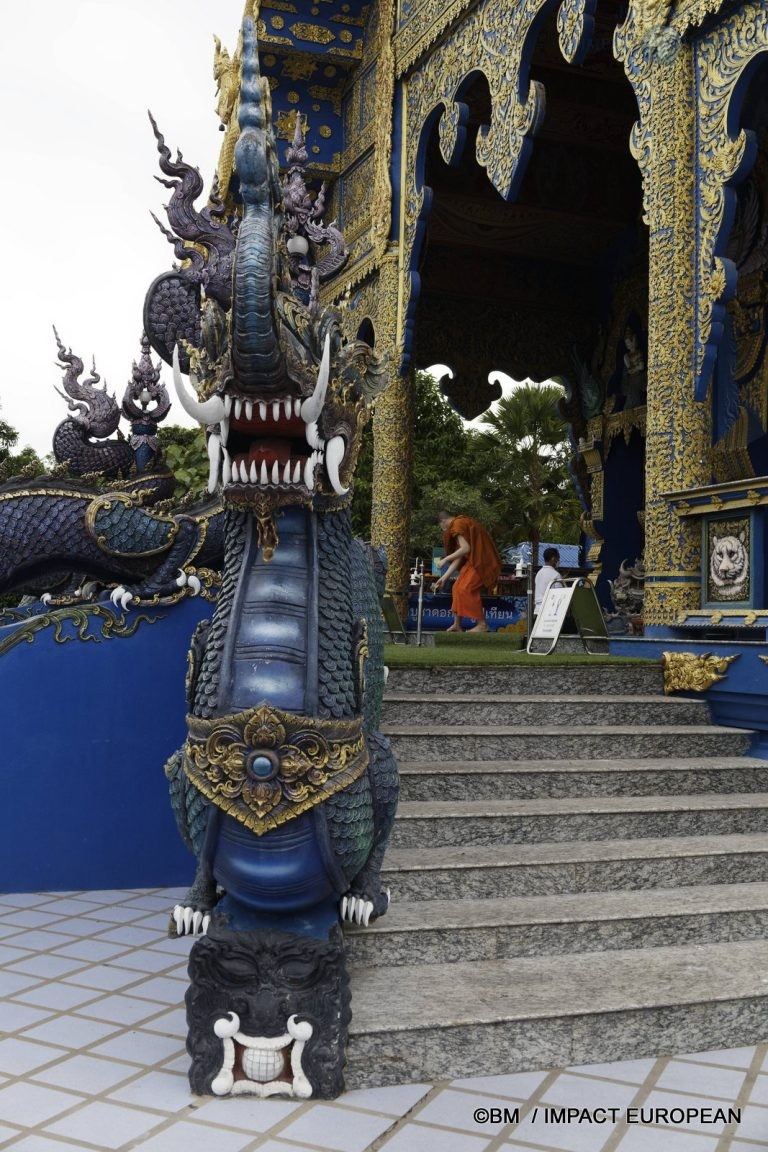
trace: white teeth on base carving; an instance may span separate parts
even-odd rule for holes
[[[260,474],[260,483],[263,485],[267,485],[269,481],[268,476],[266,462],[262,459]]]
[[[306,488],[310,491],[314,491],[314,470],[315,464],[314,453],[306,462],[304,468],[304,473],[303,477]]]
[[[285,463],[283,474],[283,483],[290,483],[291,477],[290,464],[290,460]]]
[[[252,461],[250,467],[249,478],[251,483],[255,484],[258,483],[258,472],[257,467],[255,461]]]
[[[267,406],[265,402],[259,402],[259,414],[262,421],[266,420],[267,410]]]
[[[234,411],[234,418],[239,419],[241,415],[243,401],[239,398],[235,398],[233,407]]]
[[[222,481],[224,485],[230,484],[232,477],[232,468],[230,458],[225,449],[222,471]]]
[[[246,418],[249,422],[252,418],[253,410],[253,401],[245,401],[245,412]]]
[[[310,423],[305,426],[305,434],[308,445],[315,449],[320,449],[322,441],[320,440],[317,422],[315,421]]]
[[[279,465],[276,459],[273,464],[271,476],[272,482],[274,484],[279,484],[280,478]]]
[[[280,417],[280,401],[274,401],[272,405],[272,415],[275,422],[279,421]]]
[[[297,461],[295,465],[292,482],[295,484],[299,484],[301,477],[301,462]]]
[[[284,412],[286,419],[291,418],[292,408],[292,403],[290,398],[286,398],[283,403]]]
[[[294,415],[298,417],[301,411],[301,403],[302,403],[300,399],[296,399],[294,402]]]
[[[215,434],[210,434],[208,441],[209,472],[208,485],[208,489],[209,493],[213,493],[218,483],[219,475],[219,468],[221,456],[221,442],[219,436]]]

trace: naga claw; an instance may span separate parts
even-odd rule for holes
[[[171,921],[171,933],[177,937],[186,936],[198,936],[206,934],[210,920],[210,914],[199,909],[177,904],[172,910]]]
[[[374,905],[372,901],[366,899],[362,896],[346,895],[341,898],[340,909],[340,919],[348,923],[360,925],[367,927],[374,909]]]

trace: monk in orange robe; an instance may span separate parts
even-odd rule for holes
[[[478,621],[471,632],[488,632],[488,627],[481,599],[481,591],[483,587],[490,590],[497,582],[501,572],[501,558],[494,542],[483,526],[470,516],[455,516],[444,510],[438,514],[438,522],[444,534],[445,557],[437,562],[441,568],[447,567],[434,586],[435,592],[444,586],[454,571],[460,570],[452,591],[452,611],[455,622],[446,631],[462,632],[461,618],[466,617]]]

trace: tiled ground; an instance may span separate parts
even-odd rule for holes
[[[166,939],[168,908],[182,892],[156,890],[0,896],[0,1148],[31,1152],[136,1149],[149,1152],[355,1152],[383,1149],[389,1152],[751,1152],[768,1148],[768,1044],[724,1051],[559,1070],[351,1092],[335,1103],[194,1098],[189,1094],[185,1072],[183,999],[188,942]],[[741,1106],[741,1124],[703,1124],[692,1118],[684,1124],[552,1123],[544,1110],[551,1106],[626,1110],[630,1108],[715,1108]],[[519,1123],[475,1122],[475,1108],[519,1110]]]

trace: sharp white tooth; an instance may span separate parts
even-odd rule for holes
[[[322,359],[316,385],[312,396],[305,400],[301,407],[301,415],[306,424],[318,420],[323,407],[330,374],[330,336],[326,335]]]
[[[191,926],[193,914],[193,911],[191,907],[185,907],[183,910],[183,915],[184,933],[189,934]]]
[[[269,481],[268,476],[266,463],[263,459],[261,465],[260,477],[260,481],[262,485],[267,485]]]
[[[317,449],[321,446],[321,441],[319,435],[317,422],[315,421],[306,425],[305,432],[306,440],[310,447]]]
[[[243,458],[240,463],[240,478],[241,482],[245,483],[249,482],[248,468],[247,463]]]
[[[280,475],[279,464],[277,460],[275,460],[272,467],[271,478],[273,484],[279,484],[280,480]]]
[[[231,482],[232,474],[231,461],[225,450],[222,469],[222,484],[227,485]]]
[[[362,923],[364,910],[364,902],[362,897],[358,898],[356,907],[355,911],[356,921],[359,926]]]
[[[342,897],[340,914],[342,921],[345,917],[347,908],[348,900],[347,896]]]
[[[286,419],[290,419],[292,412],[292,403],[290,398],[286,398],[283,403],[284,412]]]
[[[228,416],[225,416],[220,422],[221,439],[222,447],[225,448],[228,438],[230,421]]]
[[[306,462],[304,468],[304,473],[303,477],[305,485],[309,491],[314,491],[314,469],[315,465],[314,454]]]
[[[234,418],[238,419],[241,417],[243,401],[239,398],[234,399]]]
[[[225,395],[222,397],[224,405],[225,415],[228,420],[231,412],[232,402],[232,397],[228,395]]]
[[[302,400],[297,398],[294,402],[294,415],[299,417],[301,412],[301,408]]]
[[[349,492],[349,487],[343,487],[340,481],[339,474],[340,465],[344,457],[346,449],[344,438],[340,435],[332,438],[327,444],[325,452],[325,468],[332,487],[338,495],[344,495]]]
[[[255,461],[251,461],[249,477],[251,483],[256,484],[259,482],[258,471],[257,466]]]
[[[179,364],[178,347],[175,346],[173,356],[173,377],[174,385],[179,401],[186,412],[194,419],[203,425],[212,426],[220,421],[225,414],[224,402],[220,396],[214,396],[202,403],[198,400],[196,396],[188,392],[182,378]]]
[[[244,406],[246,418],[249,422],[252,418],[253,410],[253,401],[246,401]]]
[[[301,474],[301,462],[297,461],[295,465],[292,483],[297,484],[300,482]]]
[[[215,434],[211,434],[208,439],[209,474],[208,481],[208,490],[210,494],[215,491],[219,478],[219,468],[221,457],[221,442],[219,436]]]
[[[195,910],[193,916],[193,934],[198,934],[203,918],[203,913],[199,910]]]
[[[267,406],[265,402],[259,402],[259,414],[262,421],[266,421],[267,411]]]
[[[286,462],[283,473],[283,483],[290,483],[291,477],[290,460]]]
[[[274,401],[272,405],[272,415],[275,422],[279,421],[280,417],[280,401]]]

